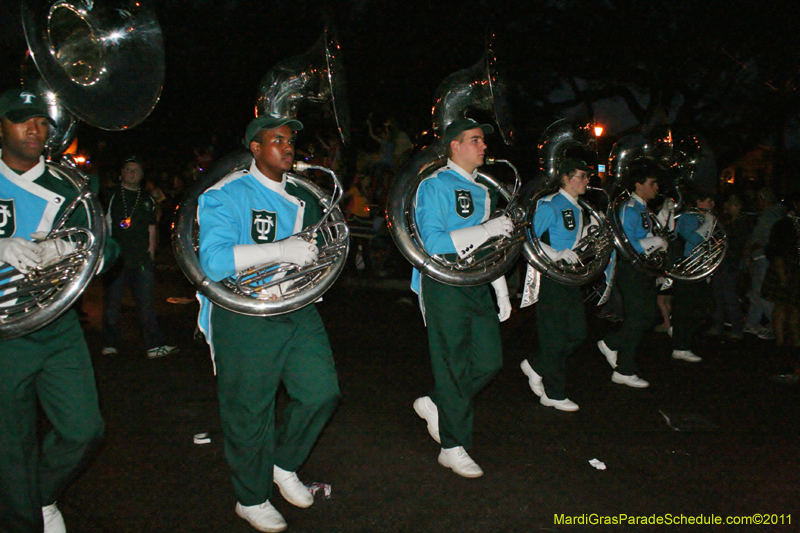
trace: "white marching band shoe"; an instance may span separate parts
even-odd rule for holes
[[[470,478],[476,478],[482,476],[484,473],[480,466],[476,464],[462,446],[451,448],[442,448],[437,461],[443,466],[452,470],[457,474],[463,477]]]
[[[416,399],[413,404],[414,409],[418,416],[427,421],[427,428],[430,435],[437,443],[441,443],[440,439],[438,419],[438,408],[428,395]]]
[[[254,528],[259,531],[266,533],[278,533],[286,530],[287,524],[281,514],[273,507],[269,501],[263,503],[258,505],[249,506],[245,506],[237,502],[235,509],[236,514],[248,522]]]

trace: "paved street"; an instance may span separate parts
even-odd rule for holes
[[[505,367],[476,401],[474,458],[487,474],[476,481],[461,478],[437,464],[438,449],[410,405],[432,385],[425,332],[415,301],[408,290],[360,288],[351,278],[342,278],[319,306],[334,348],[343,396],[341,405],[299,475],[303,481],[329,483],[333,489],[329,500],[318,494],[311,509],[295,509],[276,493],[273,502],[295,532],[479,532],[590,531],[601,527],[556,523],[556,515],[641,516],[735,516],[776,513],[779,525],[663,526],[620,525],[601,528],[613,531],[791,531],[800,520],[799,385],[778,384],[768,379],[775,369],[769,358],[775,344],[750,337],[734,345],[703,339],[700,365],[673,361],[668,336],[652,333],[646,338],[639,373],[653,384],[648,390],[636,390],[610,383],[611,370],[593,344],[613,324],[591,317],[589,342],[568,362],[568,395],[582,407],[578,413],[564,413],[540,406],[518,366],[535,344],[535,310],[523,309],[502,325]],[[168,339],[182,348],[180,354],[157,360],[146,359],[132,302],[123,309],[130,324],[126,345],[113,357],[100,356],[99,313],[100,285],[95,280],[85,295],[87,337],[93,354],[107,433],[103,446],[87,473],[75,481],[59,503],[71,532],[253,532],[233,511],[236,502],[223,456],[215,383],[206,345],[193,340],[196,303],[168,304],[167,297],[192,297],[193,291],[179,272],[162,268],[158,273],[158,310]],[[211,444],[193,444],[194,433],[210,432]],[[595,457],[608,467],[600,471],[588,463]]]

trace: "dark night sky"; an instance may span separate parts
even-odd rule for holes
[[[629,62],[612,44],[623,38],[649,43],[654,32],[644,24],[612,29],[614,19],[633,9],[658,20],[665,5],[665,20],[692,6],[692,27],[685,39],[697,39],[699,34],[729,32],[733,41],[740,40],[735,32],[752,31],[768,39],[777,31],[789,31],[789,22],[780,28],[738,24],[754,18],[749,9],[783,18],[782,7],[797,4],[773,0],[754,6],[750,0],[669,2],[658,0],[646,3],[618,0],[451,1],[331,0],[331,5],[344,56],[355,147],[375,148],[364,132],[364,121],[371,111],[380,118],[394,115],[405,129],[414,131],[430,127],[430,110],[434,91],[447,75],[474,64],[481,57],[488,28],[498,32],[498,53],[512,89],[511,109],[518,134],[517,150],[531,150],[546,125],[557,117],[541,111],[542,92],[549,82],[544,77],[556,67],[575,75],[575,69],[588,67],[580,60],[591,52],[599,65]],[[165,40],[166,80],[160,101],[146,122],[127,132],[104,132],[86,125],[80,126],[79,139],[89,149],[102,139],[109,155],[132,151],[160,160],[190,161],[193,147],[206,145],[212,134],[218,135],[223,153],[235,146],[252,114],[259,81],[275,63],[307,51],[322,33],[324,2],[309,0],[153,0]],[[0,10],[0,59],[4,66],[1,83],[4,88],[17,82],[19,61],[26,49],[14,0],[3,0]],[[674,61],[665,48],[665,61]]]
[[[82,123],[78,140],[90,146],[102,138],[113,152],[131,149],[144,155],[168,151],[185,160],[191,153],[191,147],[206,144],[212,134],[218,135],[224,151],[240,140],[244,127],[252,116],[259,81],[275,63],[303,53],[314,45],[323,30],[323,2],[305,1],[192,1],[168,0],[154,2],[165,42],[166,78],[160,101],[146,121],[129,132],[103,132]],[[379,119],[392,113],[405,126],[428,127],[430,108],[436,86],[451,72],[472,65],[481,56],[487,23],[482,2],[467,2],[470,11],[479,15],[451,14],[454,2],[409,2],[371,2],[363,1],[341,2],[333,17],[343,52],[355,142],[373,148],[363,132],[366,116],[373,111]],[[18,80],[18,65],[26,47],[11,1],[3,1],[3,87],[12,86]]]

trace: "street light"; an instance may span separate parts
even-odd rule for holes
[[[604,129],[601,125],[594,125],[594,131],[596,139],[595,148],[597,156],[598,161],[597,168],[597,172],[598,176],[604,183],[606,175],[606,167],[604,164],[600,164],[600,149],[599,145],[600,143],[599,138],[602,136]]]

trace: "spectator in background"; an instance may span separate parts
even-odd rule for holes
[[[326,153],[322,160],[322,166],[333,170],[338,176],[344,169],[342,157],[342,144],[338,134],[335,132],[328,136],[326,141],[322,136],[317,135],[317,139],[320,144],[326,151]]]
[[[159,326],[154,306],[154,288],[155,284],[154,263],[157,244],[156,209],[154,199],[140,186],[144,175],[142,162],[135,156],[126,158],[121,170],[120,187],[110,199],[106,216],[111,229],[111,236],[120,244],[121,252],[118,262],[104,277],[105,290],[103,320],[104,355],[115,355],[121,345],[122,299],[126,285],[130,285],[138,309],[140,325],[146,348],[147,358],[159,358],[178,351],[177,346],[167,345]]]
[[[371,138],[380,144],[378,156],[378,160],[373,165],[371,171],[377,182],[380,188],[394,170],[394,153],[396,140],[394,136],[394,132],[390,129],[388,122],[376,130],[373,126],[372,121],[372,114],[367,120],[368,131]]]
[[[727,335],[731,340],[741,340],[743,336],[744,319],[738,286],[745,272],[745,247],[752,230],[751,220],[743,214],[743,203],[740,196],[732,193],[724,203],[723,208],[723,222],[727,236],[727,252],[722,262],[712,277],[712,289],[715,307],[712,326],[708,333],[716,336],[725,334],[725,322],[731,323],[731,328]]]
[[[385,125],[390,134],[394,139],[394,149],[393,153],[394,163],[394,168],[397,169],[401,167],[410,157],[413,150],[413,145],[407,133],[401,130],[395,120],[390,118],[386,121]]]
[[[769,264],[762,286],[762,297],[773,304],[772,323],[778,352],[777,356],[785,360],[794,358],[796,354],[786,351],[800,349],[800,221],[798,209],[800,205],[800,193],[793,193],[787,201],[789,213],[773,225],[765,251]]]
[[[144,181],[144,185],[148,193],[154,202],[156,219],[158,224],[160,222],[163,210],[163,205],[167,198],[165,194],[153,179],[148,179]]]
[[[764,279],[768,266],[768,260],[765,254],[765,250],[771,230],[774,224],[786,214],[785,208],[777,200],[774,192],[766,187],[759,190],[758,197],[761,212],[748,242],[747,255],[751,280],[751,284],[749,296],[750,306],[743,330],[746,333],[754,334],[765,341],[774,338],[772,323],[773,304],[763,298],[761,292]]]
[[[371,189],[372,179],[368,174],[355,176],[351,186],[344,193],[342,199],[347,223],[350,229],[350,234],[355,252],[353,259],[357,271],[362,271],[372,266],[370,244],[375,235],[375,230],[373,223],[375,217],[372,212],[371,201],[372,193]]]

